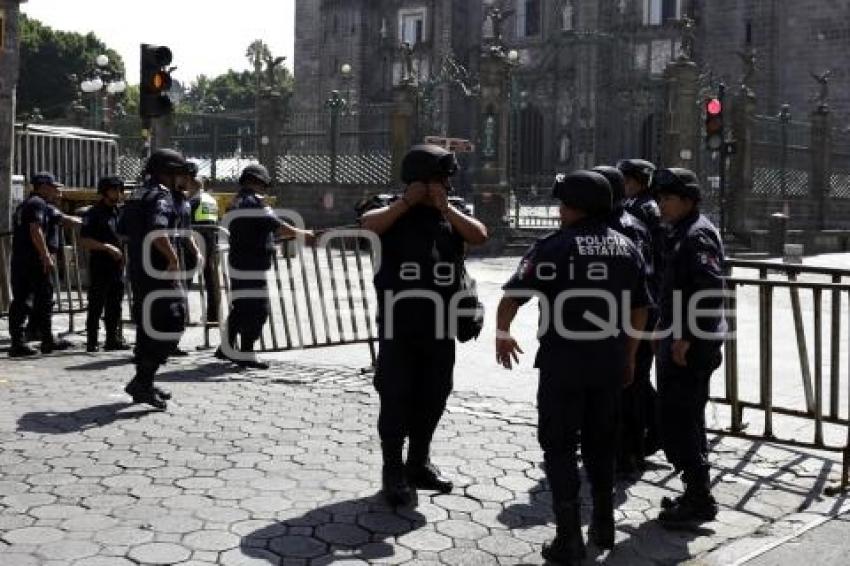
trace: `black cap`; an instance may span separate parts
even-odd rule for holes
[[[267,187],[271,186],[272,182],[271,177],[266,167],[259,164],[252,164],[245,167],[242,171],[239,178],[239,183],[242,184],[249,180],[253,180],[258,182]]]
[[[633,178],[647,186],[649,186],[652,176],[656,169],[655,165],[648,161],[641,159],[625,159],[618,162],[617,167],[624,176]]]
[[[187,162],[182,154],[172,149],[157,149],[151,154],[146,163],[144,173],[149,174],[188,174],[189,171]]]
[[[105,192],[109,189],[116,189],[123,190],[124,185],[124,181],[120,177],[114,176],[107,176],[102,178],[98,182],[97,187],[97,191],[100,195]]]
[[[553,196],[563,202],[566,206],[584,211],[591,216],[602,216],[612,213],[612,199],[611,186],[604,176],[596,172],[580,170],[569,174],[558,174],[553,185]]]
[[[416,182],[426,182],[436,179],[448,178],[454,175],[459,169],[455,154],[439,146],[431,144],[414,145],[404,157],[401,166],[401,179],[404,184],[410,184]]]
[[[621,171],[616,167],[605,165],[593,167],[592,171],[600,174],[606,178],[611,188],[613,204],[616,204],[625,198],[625,178]]]
[[[694,172],[687,169],[679,168],[671,168],[667,169],[659,169],[653,176],[652,192],[657,195],[666,194],[677,195],[681,197],[693,199],[698,202],[701,198],[701,189],[698,177]]]
[[[199,171],[199,167],[197,163],[191,161],[187,161],[188,175],[195,179],[198,175]]]
[[[62,183],[58,181],[52,173],[48,172],[38,172],[31,177],[31,183],[33,186],[46,185],[58,188],[65,186]]]

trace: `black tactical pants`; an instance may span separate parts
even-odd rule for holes
[[[721,363],[722,357],[718,343],[693,342],[687,354],[687,365],[683,367],[675,364],[671,356],[672,339],[661,341],[658,357],[658,390],[660,407],[662,444],[668,461],[682,474],[683,480],[689,490],[706,491],[709,485],[708,445],[706,436],[705,409],[709,398],[710,380],[712,374]]]
[[[38,262],[19,262],[13,261],[11,265],[11,276],[12,298],[9,310],[9,329],[12,345],[19,345],[24,343],[24,325],[29,316],[31,326],[38,329],[45,340],[52,338],[52,314],[54,299],[54,287],[51,273],[44,273],[42,265]]]
[[[621,408],[622,412],[617,457],[623,465],[634,463],[640,465],[646,456],[657,448],[658,424],[656,392],[651,381],[651,376],[654,354],[651,341],[644,340],[640,343],[636,356],[636,363],[633,383],[622,391]],[[653,329],[657,321],[657,316],[651,316],[646,328]]]
[[[185,291],[177,281],[157,281],[145,276],[133,277],[132,285],[133,295],[133,316],[136,327],[135,361],[137,369],[136,379],[147,385],[152,385],[154,375],[159,366],[166,362],[170,354],[174,351],[185,328],[186,312],[186,304]],[[159,333],[170,335],[168,336],[156,335]]]
[[[219,255],[216,248],[217,238],[216,233],[207,228],[199,227],[196,233],[200,234],[204,242],[205,263],[203,267],[204,289],[206,304],[207,322],[218,322],[221,293],[219,282]],[[194,270],[197,264],[195,258],[192,254],[185,254],[186,267],[188,271]]]
[[[453,371],[455,360],[455,340],[443,340],[396,339],[380,341],[374,383],[379,396],[380,404],[378,431],[386,459],[385,464],[400,465],[405,438],[409,440],[407,462],[414,464],[424,464],[428,460],[431,441],[443,413],[453,385]]]
[[[545,472],[552,492],[553,504],[557,515],[559,508],[574,506],[578,499],[580,483],[577,461],[577,451],[580,435],[583,466],[590,482],[595,501],[600,499],[610,500],[614,484],[615,445],[618,427],[619,405],[619,387],[611,384],[621,383],[621,376],[595,376],[599,379],[595,385],[578,385],[563,369],[553,370],[541,369],[537,399],[539,419],[538,426],[538,439],[544,454]]]
[[[231,303],[231,310],[227,321],[228,339],[232,348],[237,349],[237,337],[241,338],[240,351],[252,351],[255,342],[260,338],[263,328],[269,318],[270,308],[267,283],[266,279],[245,279],[231,278],[231,291],[234,297]],[[244,292],[260,296],[248,296],[240,298],[237,293]]]
[[[87,297],[87,318],[86,325],[88,341],[93,343],[97,342],[100,319],[103,316],[108,341],[117,339],[124,293],[124,284],[122,278],[122,270],[117,262],[113,266],[97,263],[91,263],[89,271],[90,277],[90,284]]]

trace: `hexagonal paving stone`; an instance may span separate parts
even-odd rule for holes
[[[324,554],[327,548],[326,544],[313,538],[305,536],[294,536],[288,535],[271,539],[270,544],[270,549],[279,555],[289,558],[313,558]]]
[[[134,566],[134,563],[124,558],[112,556],[106,557],[91,557],[82,559],[74,562],[72,566]]]
[[[229,550],[221,554],[219,563],[224,566],[264,566],[275,565],[279,563],[280,557],[270,551],[258,548],[247,548],[246,547]]]
[[[486,552],[503,557],[511,557],[522,556],[531,552],[533,548],[527,543],[507,535],[497,534],[485,538],[478,541],[478,546]]]
[[[440,553],[440,558],[442,562],[451,566],[478,566],[496,564],[500,563],[495,557],[488,553],[478,549],[466,548],[454,548]]]
[[[194,514],[199,518],[207,521],[219,523],[230,523],[250,518],[250,513],[242,509],[233,507],[212,506],[199,509]]]
[[[254,497],[243,500],[239,503],[239,507],[257,513],[275,513],[283,509],[287,509],[292,507],[292,501],[283,497],[275,496],[267,496],[265,497]]]
[[[513,492],[507,489],[493,485],[483,484],[474,484],[466,487],[466,492],[467,496],[480,501],[486,501],[499,503],[509,501],[515,497]]]
[[[11,509],[22,510],[26,510],[35,507],[52,504],[57,500],[54,495],[43,493],[20,493],[3,498],[3,503]]]
[[[239,537],[226,531],[206,530],[191,533],[185,536],[183,540],[184,545],[195,550],[210,551],[221,551],[231,549],[239,545]]]
[[[433,531],[423,529],[419,529],[408,533],[398,538],[398,544],[415,551],[423,551],[438,552],[452,547],[452,542],[450,538]]]
[[[3,552],[0,556],[6,562],[15,566],[43,566],[43,560],[31,554],[27,554],[14,552]]]
[[[93,513],[86,513],[86,514],[73,517],[64,521],[61,526],[65,530],[73,532],[95,532],[110,528],[116,525],[118,521],[111,517],[105,515]]]
[[[132,548],[128,554],[129,558],[138,562],[160,565],[174,564],[188,559],[191,555],[191,551],[185,547],[174,543],[159,543],[158,542],[145,544]]]
[[[0,535],[1,538],[10,544],[40,544],[62,540],[65,536],[63,532],[56,528],[48,527],[32,526],[34,527],[26,527],[18,529],[14,529]]]
[[[132,546],[137,545],[151,541],[154,537],[154,533],[150,530],[128,527],[118,527],[103,530],[97,533],[94,538],[98,542],[109,545]]]
[[[454,539],[463,539],[476,540],[487,536],[489,533],[488,529],[476,523],[466,520],[447,520],[438,522],[436,526],[437,531]]]
[[[369,533],[363,529],[354,525],[334,523],[319,526],[315,533],[315,537],[332,544],[344,546],[356,546],[364,543],[368,541],[370,537]]]
[[[433,498],[434,504],[442,508],[450,511],[473,512],[481,508],[481,504],[477,501],[473,499],[457,495],[440,495]]]
[[[202,528],[202,521],[191,517],[180,515],[165,515],[150,519],[145,525],[156,533],[185,534]]]
[[[40,545],[37,550],[38,554],[48,559],[61,560],[70,560],[89,557],[96,555],[100,549],[99,545],[88,541],[76,540],[63,540],[46,544]]]
[[[384,533],[394,535],[399,535],[407,532],[411,530],[413,526],[410,521],[393,513],[385,512],[374,512],[358,515],[357,520],[358,524],[370,531],[374,533]]]

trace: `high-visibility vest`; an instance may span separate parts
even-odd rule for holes
[[[205,191],[202,191],[199,196],[200,201],[194,213],[193,220],[194,223],[216,223],[218,220],[218,207],[216,199]]]

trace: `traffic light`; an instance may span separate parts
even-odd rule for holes
[[[712,151],[718,151],[722,150],[724,142],[723,103],[721,99],[717,97],[713,97],[706,100],[705,105],[705,139],[706,147]]]
[[[153,118],[169,115],[173,110],[173,103],[168,93],[172,85],[171,70],[168,66],[172,63],[172,51],[167,47],[142,44],[141,49],[140,114],[143,120],[148,121]]]

